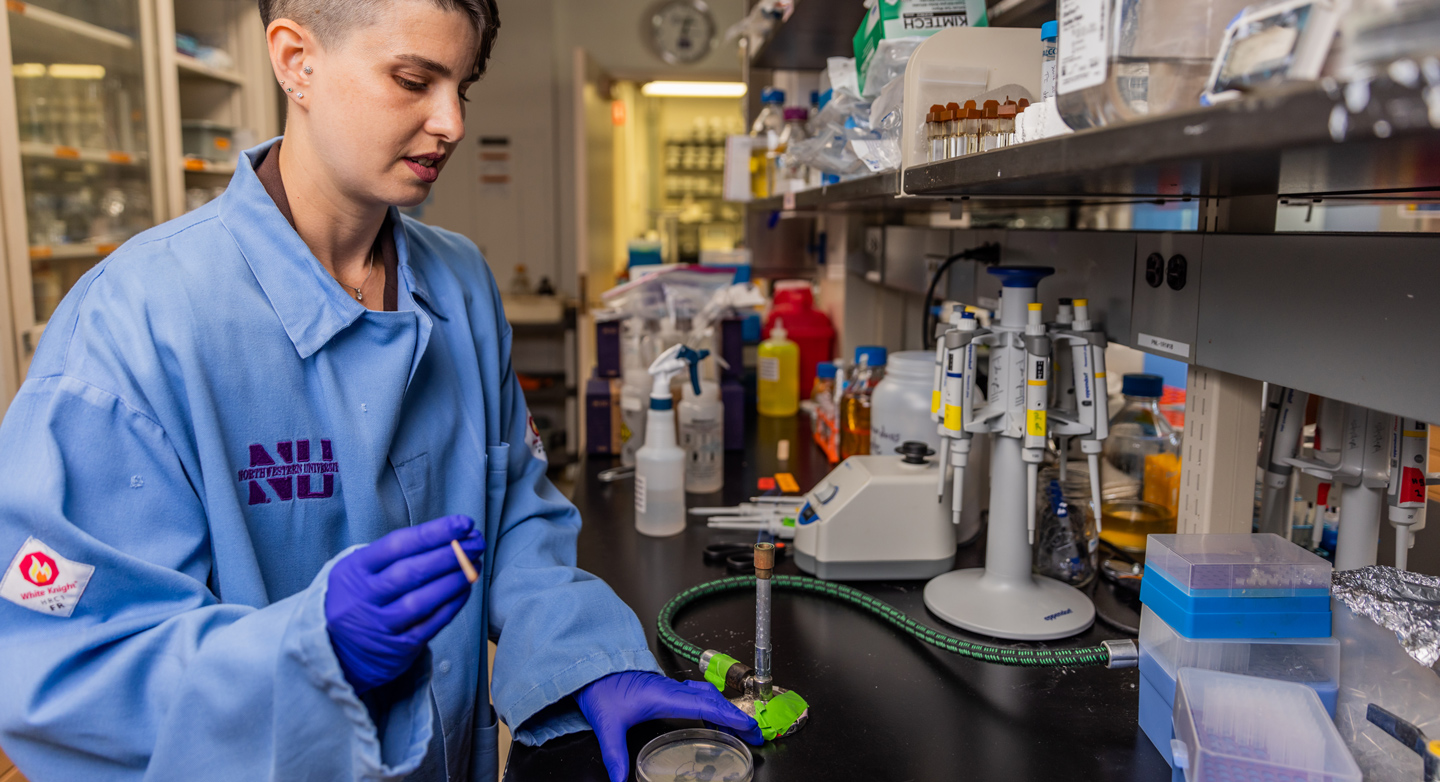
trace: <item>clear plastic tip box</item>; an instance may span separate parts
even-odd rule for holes
[[[1337,706],[1340,660],[1340,643],[1336,638],[1187,639],[1164,622],[1146,605],[1142,610],[1139,639],[1139,669],[1140,673],[1138,717],[1141,728],[1167,762],[1174,766],[1171,742],[1175,735],[1172,729],[1178,670],[1185,668],[1197,668],[1305,684],[1316,692],[1328,714],[1333,715]]]
[[[1173,744],[1176,768],[1183,768],[1187,782],[1219,782],[1223,780],[1266,782],[1361,782],[1361,773],[1313,689],[1304,685],[1185,667],[1180,670],[1174,715],[1175,740]]]
[[[1258,534],[1150,535],[1146,550],[1146,564],[1163,573],[1188,594],[1202,592],[1207,596],[1246,597],[1297,597],[1317,590],[1328,595],[1332,568],[1327,561],[1275,534]]]
[[[1328,713],[1334,714],[1338,692],[1341,646],[1336,638],[1252,639],[1186,639],[1161,620],[1149,607],[1142,607],[1139,643],[1139,664],[1142,674],[1160,693],[1168,705],[1173,705],[1177,673],[1183,668],[1196,668],[1304,684],[1316,691]]]
[[[1325,560],[1274,534],[1212,534],[1208,535],[1151,535],[1148,544],[1140,600],[1185,638],[1293,638],[1331,636],[1330,589],[1331,566]]]

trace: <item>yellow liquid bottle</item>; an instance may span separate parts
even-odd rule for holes
[[[799,408],[799,354],[798,345],[789,339],[782,320],[777,318],[771,332],[770,338],[762,342],[759,347],[758,411],[761,415],[771,417],[787,417],[796,415]]]
[[[1118,548],[1135,553],[1144,552],[1148,535],[1175,533],[1181,473],[1180,438],[1160,412],[1158,403],[1163,391],[1163,378],[1154,375],[1132,374],[1123,378],[1124,405],[1110,420],[1108,437],[1104,445],[1103,458],[1110,467],[1123,474],[1119,489],[1112,493],[1107,479],[1106,499],[1102,504],[1102,540]]]

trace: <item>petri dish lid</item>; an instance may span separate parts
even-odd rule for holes
[[[639,753],[636,764],[637,778],[644,782],[751,782],[753,775],[753,761],[748,747],[740,740],[728,734],[708,729],[683,729],[664,734],[645,745]]]

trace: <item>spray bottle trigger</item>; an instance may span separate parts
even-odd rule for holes
[[[687,362],[692,386],[697,397],[702,393],[698,372],[699,363],[711,354],[708,350],[696,351],[688,346],[682,346],[678,354],[679,358]]]

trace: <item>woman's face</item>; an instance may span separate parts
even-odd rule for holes
[[[444,10],[430,0],[396,0],[380,4],[374,22],[347,32],[336,45],[305,57],[313,69],[302,103],[314,152],[341,193],[362,203],[410,206],[422,203],[465,133],[465,92],[472,83],[480,36],[464,12]]]

